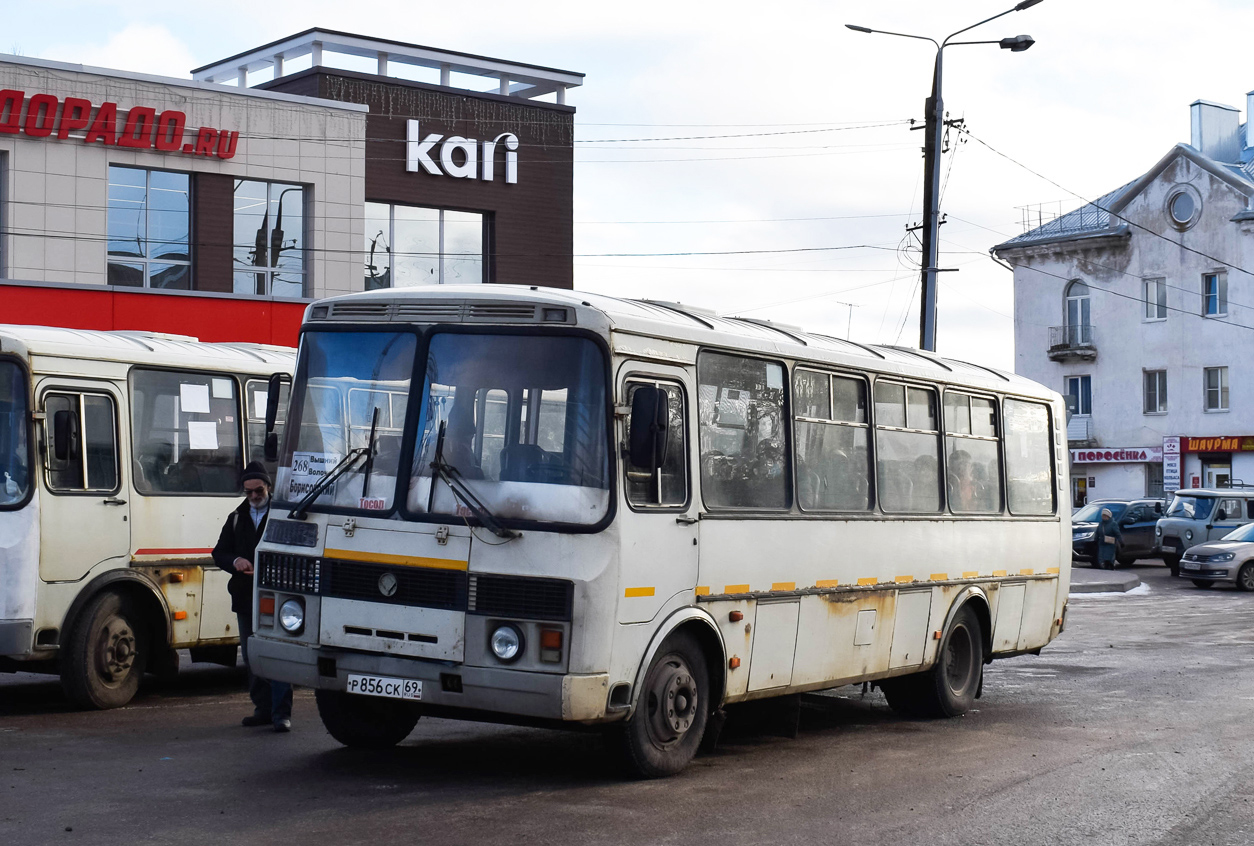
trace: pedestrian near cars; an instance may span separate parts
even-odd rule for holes
[[[254,713],[242,719],[244,726],[272,725],[276,732],[289,732],[291,727],[292,690],[289,683],[262,679],[253,674],[248,657],[247,641],[253,632],[253,590],[255,549],[264,532],[269,510],[272,485],[269,475],[259,462],[253,461],[247,465],[241,477],[246,499],[227,517],[212,555],[218,567],[232,574],[227,586],[232,600],[232,611],[237,614],[239,636],[245,662],[249,667],[249,693],[254,706]]]
[[[1111,510],[1103,508],[1101,512],[1101,519],[1096,530],[1097,554],[1097,562],[1102,569],[1114,569],[1120,541],[1121,533],[1118,523],[1114,520]]]

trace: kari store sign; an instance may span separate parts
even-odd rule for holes
[[[60,98],[40,93],[28,97],[24,91],[0,89],[0,134],[23,134],[32,138],[75,139],[90,144],[201,156],[215,156],[220,159],[229,159],[235,156],[239,133],[208,127],[189,129],[185,112],[173,110],[158,112],[152,107],[136,106],[121,111],[115,102],[105,102],[96,107],[89,100],[73,97]]]
[[[447,175],[455,178],[478,179],[488,182],[494,181],[496,170],[496,152],[499,145],[504,151],[504,183],[517,184],[519,138],[514,133],[502,133],[492,140],[478,140],[455,135],[447,137],[439,133],[432,133],[422,136],[418,120],[407,120],[406,171],[411,172],[423,171],[434,176]]]
[[[1161,462],[1163,458],[1163,447],[1142,447],[1140,448],[1110,449],[1071,449],[1071,459],[1073,463],[1091,464],[1100,463],[1132,463]]]

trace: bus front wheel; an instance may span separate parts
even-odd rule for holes
[[[960,716],[972,707],[981,684],[983,664],[983,635],[979,619],[970,607],[964,607],[958,612],[942,642],[936,662],[932,669],[923,673],[883,680],[880,684],[891,707],[897,712],[916,717],[945,717]]]
[[[350,694],[343,691],[319,689],[314,692],[319,715],[327,731],[340,743],[351,748],[382,749],[394,746],[406,738],[414,728],[421,714],[415,704],[405,701]]]
[[[709,673],[704,654],[696,640],[686,633],[680,632],[669,636],[659,649],[648,670],[634,714],[617,732],[625,763],[631,772],[645,778],[665,777],[680,772],[694,757],[705,731],[710,710],[709,695]]]
[[[132,603],[119,593],[104,592],[88,603],[70,636],[61,668],[62,685],[68,697],[79,707],[105,709],[121,707],[134,697],[146,667],[148,656],[148,643],[142,621]]]

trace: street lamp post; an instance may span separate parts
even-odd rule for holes
[[[930,37],[879,30],[846,23],[847,28],[858,32],[880,34],[930,41],[936,48],[932,91],[925,104],[925,136],[924,153],[925,165],[923,243],[923,264],[921,273],[922,299],[920,313],[920,349],[935,352],[940,177],[940,153],[945,125],[942,95],[942,61],[944,47],[979,44],[996,44],[1013,52],[1021,52],[1031,47],[1034,41],[1030,36],[1022,35],[994,41],[972,41],[950,42],[954,37],[1010,13],[1030,8],[1043,0],[1022,0],[1016,6],[951,34],[939,43]]]

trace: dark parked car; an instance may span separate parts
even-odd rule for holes
[[[1141,499],[1137,500],[1092,500],[1072,515],[1073,545],[1073,560],[1094,563],[1097,556],[1096,530],[1100,522],[1102,509],[1109,509],[1122,532],[1116,554],[1116,564],[1129,564],[1140,558],[1156,557],[1156,538],[1155,531],[1158,519],[1162,516],[1164,504],[1162,500]]]

